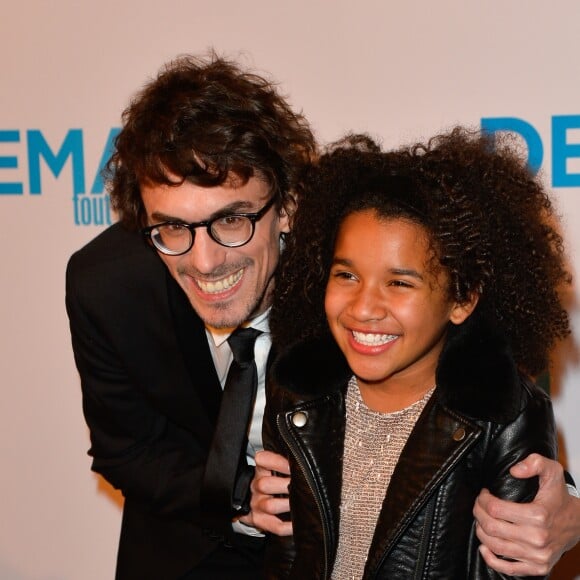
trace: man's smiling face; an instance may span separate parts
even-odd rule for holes
[[[280,253],[280,234],[289,231],[288,219],[285,213],[280,214],[274,205],[256,224],[253,237],[246,245],[231,248],[220,245],[210,237],[205,227],[196,228],[193,247],[186,253],[178,256],[159,255],[188,297],[193,308],[209,327],[220,328],[233,328],[265,311],[271,304],[274,276]],[[268,184],[257,177],[251,177],[243,186],[232,179],[220,186],[204,187],[185,181],[177,186],[143,184],[140,189],[149,226],[169,220],[187,223],[205,221],[217,215],[240,213],[256,213],[265,206],[271,196]]]

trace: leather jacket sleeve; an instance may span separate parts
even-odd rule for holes
[[[557,459],[557,434],[551,401],[543,391],[528,383],[524,383],[524,389],[531,395],[525,407],[516,419],[496,430],[492,430],[487,434],[490,438],[482,467],[483,485],[493,494],[505,500],[526,503],[533,500],[538,490],[538,478],[518,479],[511,476],[509,472],[510,467],[532,453],[538,453],[550,459]],[[509,580],[515,577],[501,574],[489,568],[480,555],[478,550],[479,542],[476,537],[474,524],[471,535],[469,574],[468,578],[477,580],[502,579]]]

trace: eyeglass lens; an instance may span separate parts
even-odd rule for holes
[[[231,247],[242,245],[248,242],[253,233],[253,223],[250,218],[243,216],[226,216],[212,221],[206,227],[213,240],[222,245]],[[184,224],[162,224],[151,230],[151,238],[156,247],[161,250],[176,254],[187,252],[193,244],[196,231]]]

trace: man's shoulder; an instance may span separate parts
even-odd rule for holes
[[[153,253],[145,244],[139,232],[130,231],[125,228],[119,223],[115,223],[100,233],[78,250],[74,252],[69,261],[75,263],[99,263],[132,257],[137,257]]]
[[[166,279],[165,266],[153,250],[146,245],[139,233],[126,230],[121,224],[114,224],[102,232],[71,256],[66,267],[66,278],[67,294],[97,296],[110,300],[116,295],[123,296],[145,295],[155,289],[165,287]]]
[[[131,270],[134,269],[153,268],[157,270],[162,270],[163,266],[155,252],[146,245],[139,232],[130,231],[124,228],[120,223],[116,223],[100,233],[80,249],[73,253],[68,262],[67,269],[67,275],[73,273],[77,274],[87,271],[93,272],[96,270],[110,272],[119,270],[134,275],[139,273]]]

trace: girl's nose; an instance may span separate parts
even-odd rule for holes
[[[372,287],[361,287],[354,299],[351,306],[351,312],[357,319],[362,321],[369,320],[380,320],[384,318],[388,315],[389,310],[387,302],[379,289]]]

